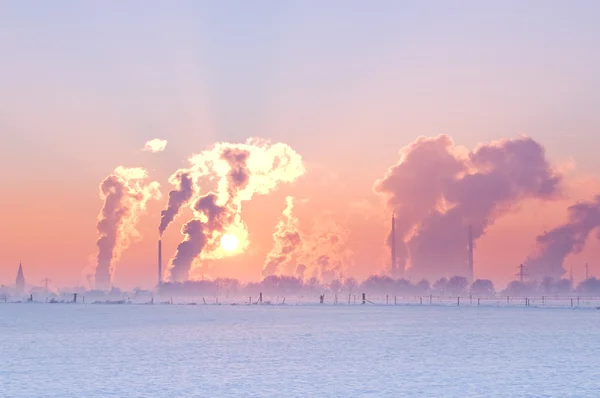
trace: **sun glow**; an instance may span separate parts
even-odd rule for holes
[[[239,244],[238,238],[234,235],[230,234],[224,234],[221,239],[221,243],[220,241],[221,246],[224,250],[229,252],[233,251],[237,249]]]

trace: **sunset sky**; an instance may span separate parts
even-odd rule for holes
[[[97,217],[102,206],[98,186],[117,166],[147,168],[150,179],[161,184],[162,199],[151,201],[138,226],[143,239],[131,245],[115,266],[115,286],[151,288],[156,284],[156,246],[160,216],[170,191],[169,175],[188,165],[188,158],[217,142],[240,143],[253,136],[287,144],[301,155],[307,172],[291,184],[282,183],[271,195],[257,196],[243,205],[242,216],[248,227],[250,244],[245,255],[225,259],[211,269],[210,277],[229,276],[245,281],[259,280],[265,257],[273,245],[272,235],[289,195],[308,200],[295,206],[301,229],[309,230],[327,217],[349,233],[346,244],[354,257],[345,274],[360,279],[389,267],[389,253],[384,245],[392,211],[372,188],[400,158],[399,151],[422,136],[450,135],[455,144],[473,150],[480,144],[527,135],[544,146],[553,168],[564,175],[562,193],[548,202],[528,198],[497,219],[476,244],[475,277],[493,279],[498,288],[512,280],[517,267],[533,249],[536,235],[565,222],[568,205],[600,195],[600,111],[600,29],[600,4],[596,1],[456,1],[452,2],[388,1],[333,1],[325,2],[219,1],[40,2],[6,1],[0,3],[0,131],[3,145],[0,166],[2,225],[0,229],[0,284],[12,285],[21,261],[29,284],[39,284],[47,276],[57,288],[85,283],[84,270],[96,263]],[[590,262],[590,272],[600,277],[600,244],[592,233],[583,252],[567,259],[574,267],[575,281],[583,279],[584,262]],[[179,229],[191,214],[187,212],[166,231],[163,240],[163,262],[173,256],[182,236]],[[169,142],[163,152],[142,151],[145,143],[155,137]]]

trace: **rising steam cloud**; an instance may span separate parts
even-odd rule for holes
[[[304,239],[305,243],[305,249],[299,259],[306,267],[303,273],[304,278],[309,278],[314,277],[325,283],[331,283],[334,279],[343,278],[348,268],[353,263],[353,252],[347,248],[347,243],[349,231],[337,223],[330,217],[325,216],[314,223],[311,233]]]
[[[110,289],[115,263],[120,257],[122,253],[132,242],[140,237],[136,227],[140,215],[145,211],[148,200],[160,198],[159,184],[155,182],[146,183],[147,175],[146,170],[142,168],[127,168],[119,166],[100,184],[100,195],[104,203],[103,207],[98,217],[97,227],[100,237],[97,243],[98,249],[97,264],[95,272],[95,283],[97,289]]]
[[[289,196],[286,199],[286,206],[277,224],[273,235],[274,243],[273,249],[268,254],[262,272],[263,276],[275,275],[279,275],[283,267],[291,264],[294,260],[294,255],[298,254],[302,246],[302,239],[300,235],[298,219],[292,213],[294,205],[294,198]]]
[[[161,237],[168,226],[178,214],[182,206],[188,203],[194,194],[194,183],[190,172],[183,170],[179,170],[169,178],[169,182],[176,187],[176,188],[169,193],[169,198],[167,208],[161,211],[161,219],[159,227],[159,234]]]
[[[593,201],[574,204],[568,208],[569,219],[566,223],[550,231],[540,235],[536,239],[537,246],[536,251],[525,260],[529,276],[540,281],[547,276],[557,280],[561,278],[565,272],[564,261],[568,255],[580,252],[584,247],[590,233],[600,226],[600,196],[596,196]]]
[[[320,217],[314,224],[310,233],[302,233],[299,228],[298,220],[293,214],[294,199],[287,196],[285,208],[273,234],[274,242],[273,248],[267,256],[262,272],[264,277],[272,275],[293,275],[301,279],[308,279],[313,277],[326,283],[330,283],[334,279],[342,277],[348,266],[352,261],[352,252],[347,247],[348,231],[342,228],[329,217]]]
[[[219,247],[220,238],[226,233],[233,233],[241,243],[239,250],[243,250],[248,243],[247,238],[248,234],[246,226],[241,219],[242,202],[250,200],[255,194],[265,195],[276,189],[281,183],[292,182],[305,173],[301,156],[286,144],[280,143],[272,144],[268,141],[257,139],[249,139],[245,144],[219,143],[190,159],[191,166],[188,170],[194,181],[202,179],[206,182],[213,182],[216,186],[213,192],[192,198],[194,217],[185,224],[182,231],[187,237],[178,247],[176,253],[170,264],[168,277],[173,281],[181,282],[189,279],[190,272],[197,264],[197,260],[221,258],[225,255]]]
[[[391,167],[383,179],[376,181],[374,191],[385,196],[389,207],[396,213],[396,244],[399,267],[410,267],[411,277],[426,278],[457,275],[467,275],[467,229],[470,224],[473,229],[473,239],[479,239],[494,221],[520,201],[527,198],[550,199],[557,193],[560,179],[546,160],[543,147],[531,138],[523,137],[483,145],[472,151],[455,146],[450,136],[443,135],[433,138],[420,138],[402,150],[399,163]]]

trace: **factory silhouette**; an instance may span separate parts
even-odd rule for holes
[[[381,280],[383,290],[393,285],[386,278],[395,281],[397,289],[408,284],[416,286],[441,285],[448,280],[465,288],[482,285],[477,279],[474,261],[474,245],[498,219],[524,200],[552,201],[561,193],[563,176],[550,163],[541,144],[526,136],[487,143],[467,152],[446,134],[433,137],[419,137],[400,150],[400,159],[388,167],[384,175],[373,182],[372,191],[385,201],[385,208],[390,210],[392,223],[387,239],[390,256]],[[166,205],[161,212],[158,241],[156,291],[173,290],[207,281],[196,280],[213,261],[246,252],[246,247],[237,248],[238,241],[247,246],[248,227],[242,220],[242,204],[259,195],[269,195],[285,184],[291,184],[307,172],[302,156],[287,144],[249,139],[244,143],[218,142],[188,159],[190,165],[173,173],[168,180],[171,185]],[[300,229],[298,216],[292,212],[295,198],[289,196],[274,228],[272,248],[266,254],[260,274],[262,278],[296,278],[301,285],[318,283],[323,286],[337,285],[348,278],[348,270],[361,268],[361,276],[368,265],[372,265],[373,253],[382,253],[377,243],[357,243],[353,249],[349,242],[359,237],[337,220],[318,221],[309,233]],[[100,183],[100,194],[103,204],[98,220],[98,251],[95,273],[88,281],[96,290],[111,291],[119,258],[138,234],[136,226],[141,216],[147,212],[147,202],[162,198],[159,182],[151,180],[146,169],[118,166]],[[600,226],[600,196],[592,200],[571,204],[567,209],[569,216],[567,222],[536,236],[535,248],[521,261],[527,269],[516,282],[527,285],[566,280],[564,264],[568,256],[578,252],[594,229]],[[162,263],[162,234],[187,207],[192,210],[191,217],[181,225],[182,238],[173,255]],[[226,249],[222,239],[229,235],[236,240],[235,249]],[[216,186],[200,186],[198,182],[206,177]],[[376,229],[383,225],[378,220]]]
[[[359,290],[372,294],[424,294],[433,292],[451,295],[470,293],[485,296],[491,296],[497,294],[492,281],[483,279],[475,279],[473,230],[471,225],[465,230],[465,260],[464,273],[448,278],[442,277],[432,283],[426,279],[418,281],[410,281],[406,279],[406,270],[398,264],[396,241],[396,218],[394,213],[391,220],[391,242],[390,246],[391,260],[388,275],[372,275],[360,283],[352,278],[339,278],[326,285],[314,277],[304,281],[294,276],[278,275],[267,276],[260,282],[253,282],[243,285],[233,278],[220,278],[213,281],[206,280],[179,282],[165,282],[163,278],[162,241],[158,239],[157,274],[157,292],[174,296],[185,296],[203,293],[217,295],[222,293],[231,294],[238,292],[257,294],[264,292],[270,294],[295,294],[325,292],[332,294],[351,293]],[[529,280],[525,264],[517,267],[520,271],[515,274],[516,278],[501,293],[516,294],[525,294],[539,292],[550,294],[568,294],[576,291],[586,294],[600,294],[600,282],[589,276],[587,263],[585,280],[576,288],[573,280],[572,269],[570,279],[553,280],[552,278],[546,278],[541,281]]]
[[[472,228],[470,224],[466,232],[465,269],[463,274],[447,278],[443,277],[438,279],[433,283],[426,279],[411,282],[405,278],[406,269],[398,264],[396,241],[396,218],[394,213],[391,220],[390,249],[391,258],[388,275],[372,275],[360,283],[353,278],[339,278],[326,285],[314,277],[307,280],[302,280],[294,276],[274,275],[268,276],[259,282],[252,282],[245,285],[232,278],[219,278],[213,281],[206,280],[179,282],[167,282],[163,281],[162,239],[158,240],[157,251],[157,287],[147,293],[174,296],[214,295],[251,294],[315,294],[324,295],[328,293],[336,296],[343,293],[350,294],[360,291],[372,294],[384,294],[415,295],[433,293],[445,295],[475,294],[481,296],[492,296],[500,294],[522,295],[539,293],[544,294],[569,294],[575,292],[585,295],[600,295],[600,281],[589,275],[589,266],[585,263],[585,278],[578,286],[574,286],[573,270],[571,266],[569,279],[556,280],[546,277],[542,281],[530,280],[526,265],[522,264],[516,267],[515,279],[501,292],[496,291],[492,281],[483,279],[474,279],[474,246]],[[51,281],[47,278],[43,279],[44,286],[27,285],[22,262],[18,267],[14,286],[1,286],[0,291],[0,298],[11,296],[20,297],[27,294],[52,295],[47,284]],[[118,295],[124,293],[119,289],[112,286],[109,291],[96,290],[88,291],[80,287],[65,290],[70,294],[75,290],[81,294],[90,293],[94,296]],[[143,291],[136,289],[138,293]]]
[[[393,213],[391,221],[391,260],[390,275],[392,279],[401,280],[405,280],[405,268],[398,266],[396,250],[396,225],[395,216]],[[472,231],[472,227],[469,225],[468,232],[468,255],[465,274],[456,276],[459,277],[464,278],[469,285],[474,282],[473,240]],[[160,238],[158,241],[157,272],[157,288],[160,289],[164,283],[163,279],[162,254],[162,241]],[[169,285],[177,285],[171,283]],[[188,283],[194,283],[192,281]]]

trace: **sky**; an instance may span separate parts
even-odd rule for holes
[[[102,205],[97,186],[118,166],[146,168],[151,179],[160,183],[163,199],[150,202],[137,227],[142,237],[125,251],[115,268],[115,286],[151,288],[156,282],[156,229],[170,188],[168,176],[188,164],[186,159],[217,142],[243,142],[250,136],[286,143],[301,155],[307,171],[304,176],[244,205],[243,215],[252,239],[247,256],[227,259],[212,270],[212,276],[233,276],[245,281],[260,279],[264,259],[273,244],[272,233],[284,207],[286,195],[309,200],[296,210],[302,228],[309,228],[327,214],[349,233],[347,245],[355,254],[346,274],[360,279],[383,270],[389,257],[385,244],[391,210],[372,188],[400,158],[399,151],[421,136],[449,135],[456,144],[472,150],[479,145],[524,134],[542,144],[552,165],[565,174],[564,193],[553,201],[524,200],[496,219],[476,245],[476,276],[506,284],[535,244],[535,236],[566,221],[566,206],[600,193],[599,161],[597,157],[600,92],[600,30],[596,28],[600,7],[596,1],[511,1],[483,2],[355,1],[303,2],[241,1],[202,2],[198,1],[54,2],[5,1],[0,3],[0,127],[3,142],[0,163],[2,226],[0,230],[0,284],[12,285],[20,261],[30,284],[49,277],[58,288],[83,284],[83,270],[96,262],[97,217]],[[591,271],[600,274],[600,246],[592,235],[583,252],[569,259],[578,280],[587,260]],[[163,252],[171,258],[182,237],[179,229],[189,216],[180,217],[163,236]],[[156,153],[141,150],[147,141],[157,138],[168,141],[165,151]]]

